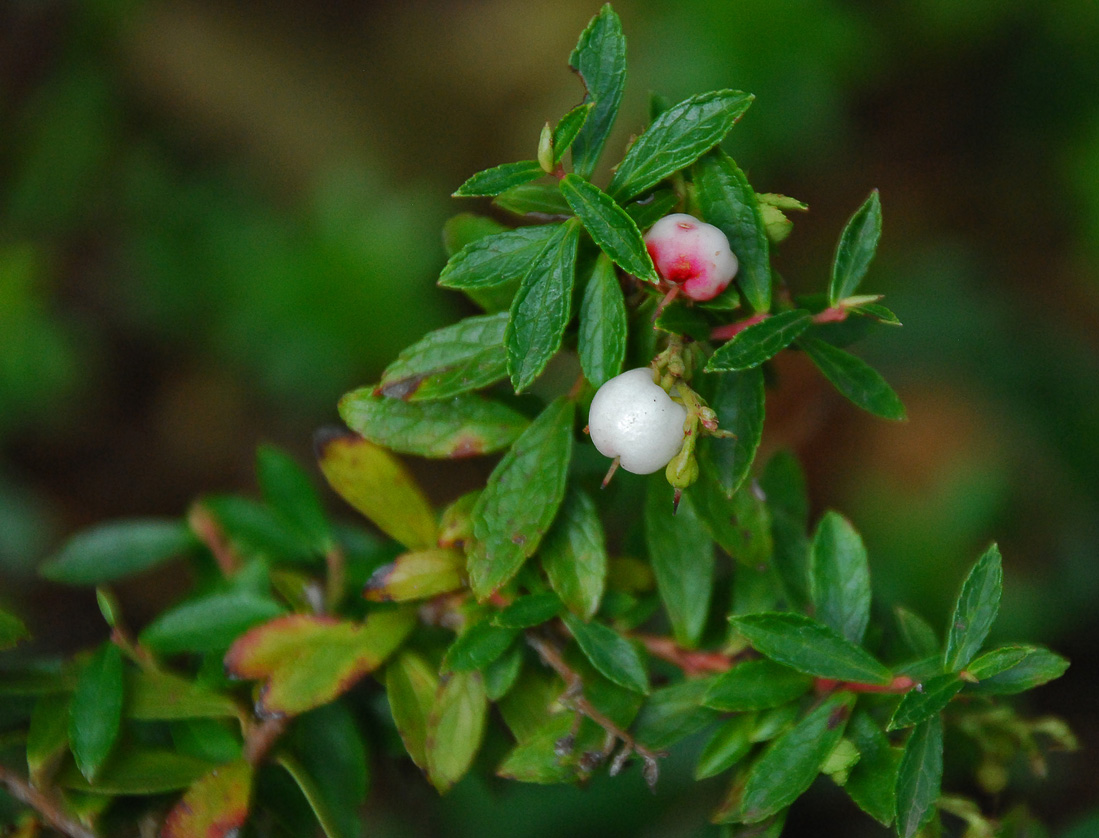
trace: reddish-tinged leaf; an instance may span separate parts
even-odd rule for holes
[[[347,690],[363,676],[377,668],[403,641],[414,626],[415,616],[412,611],[396,610],[372,613],[363,623],[336,620],[332,618],[298,614],[275,619],[251,630],[236,641],[225,657],[226,670],[235,678],[265,681],[257,703],[257,712],[266,715],[295,715],[330,701]]]
[[[378,602],[387,601],[400,602],[427,598],[462,587],[465,557],[459,550],[436,548],[406,553],[398,557],[395,561],[378,569],[367,583],[364,595],[367,600]]]
[[[421,490],[399,460],[381,447],[353,434],[326,435],[317,437],[316,447],[320,467],[332,488],[351,505],[368,518],[384,532],[411,549],[435,547],[437,534],[435,517]]]
[[[247,817],[253,777],[253,767],[243,760],[214,769],[195,783],[167,816],[161,834],[162,838],[228,838],[236,833]]]

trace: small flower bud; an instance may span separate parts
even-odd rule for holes
[[[676,213],[664,217],[655,223],[645,236],[646,247],[660,275],[665,282],[681,287],[684,294],[694,300],[702,301],[712,299],[725,290],[737,273],[738,260],[731,250],[727,237],[719,228],[682,213]]]

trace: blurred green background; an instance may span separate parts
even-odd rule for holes
[[[448,194],[477,168],[532,156],[540,127],[580,100],[581,90],[565,62],[596,4],[577,0],[356,2],[72,0],[1,0],[0,5],[0,602],[24,615],[48,649],[79,649],[104,632],[91,602],[34,581],[33,566],[68,534],[92,522],[123,515],[179,514],[200,491],[249,488],[254,445],[273,440],[307,461],[313,429],[334,420],[339,395],[372,380],[405,344],[469,309],[433,283],[443,263],[440,224],[462,207]],[[674,99],[721,86],[752,91],[758,99],[726,143],[757,189],[794,195],[811,205],[775,258],[794,290],[821,291],[838,231],[872,187],[881,189],[886,235],[864,290],[883,293],[906,327],[877,334],[859,350],[887,372],[908,406],[911,421],[895,427],[856,413],[796,358],[783,362],[769,405],[768,450],[792,445],[806,462],[815,507],[843,509],[866,537],[883,614],[900,601],[942,623],[968,563],[995,537],[1006,556],[1006,590],[998,637],[1044,641],[1074,659],[1067,677],[1029,698],[1032,712],[1064,714],[1086,745],[1082,753],[1054,757],[1044,784],[1019,778],[993,811],[1025,792],[1057,836],[1099,835],[1099,787],[1097,691],[1099,572],[1099,5],[1092,0],[927,0],[921,3],[821,0],[618,0],[629,44],[630,82],[613,148],[642,126],[650,89]],[[369,816],[373,835],[696,835],[720,789],[693,785],[669,769],[655,798],[633,777],[560,793],[467,780],[441,805],[412,772],[378,764]],[[824,788],[792,814],[787,834],[883,834]],[[485,464],[413,464],[440,501],[484,474]],[[123,592],[137,623],[173,597],[173,579]]]

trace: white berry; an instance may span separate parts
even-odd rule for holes
[[[619,459],[620,467],[634,474],[649,474],[665,467],[682,447],[687,411],[683,406],[673,401],[666,391],[654,382],[652,370],[646,367],[627,371],[604,383],[593,399],[589,414],[589,433],[597,449],[606,456]]]
[[[712,299],[726,289],[738,271],[738,260],[731,250],[727,237],[719,228],[683,213],[676,213],[664,217],[655,223],[644,237],[647,249],[661,277],[667,282],[681,287],[684,294],[694,300],[702,301]]]

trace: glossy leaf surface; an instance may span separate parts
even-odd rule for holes
[[[795,309],[774,315],[745,328],[716,350],[706,365],[706,371],[734,371],[751,369],[764,363],[790,344],[810,326],[812,314],[804,309]]]
[[[602,524],[595,504],[588,494],[574,488],[569,491],[541,547],[541,560],[551,586],[569,610],[586,620],[594,616],[602,598],[607,579],[608,561]]]
[[[626,46],[620,20],[608,3],[590,22],[581,35],[569,59],[569,65],[580,77],[584,84],[586,93],[584,103],[592,103],[592,109],[572,145],[572,161],[574,170],[582,176],[589,177],[592,173],[615,121],[625,86],[626,74],[625,52]]]
[[[526,559],[534,553],[553,519],[564,496],[566,476],[572,449],[574,404],[562,398],[548,406],[523,433],[493,471],[473,510],[474,542],[468,547],[468,569],[473,591],[479,599],[484,599],[514,576]]]
[[[567,174],[560,184],[560,189],[572,209],[598,247],[627,273],[654,284],[659,281],[654,265],[637,226],[631,217],[611,198],[594,185],[574,174]]]
[[[726,236],[739,264],[736,283],[748,302],[756,312],[770,311],[771,303],[771,274],[768,238],[756,195],[744,174],[727,154],[717,149],[698,160],[694,167],[697,199],[705,221],[719,228]]]
[[[444,399],[491,385],[507,376],[504,337],[508,316],[505,312],[466,318],[453,325],[434,331],[401,352],[396,360],[387,367],[375,392],[379,395],[407,400],[433,400]]]
[[[878,191],[874,190],[863,204],[849,220],[841,236],[833,262],[832,275],[829,287],[829,302],[833,307],[845,298],[854,294],[865,275],[875,254],[881,234],[881,207]]]
[[[489,197],[497,195],[512,187],[537,179],[545,174],[538,161],[521,161],[517,162],[502,164],[477,173],[470,177],[453,193],[451,197]]]
[[[848,520],[834,511],[829,511],[821,519],[813,539],[810,562],[810,593],[815,606],[815,618],[834,629],[848,640],[857,644],[861,642],[870,618],[871,590],[867,553],[860,536]]]
[[[915,728],[907,742],[898,772],[896,788],[896,829],[900,838],[913,838],[935,813],[935,803],[940,796],[943,767],[943,731],[940,717],[935,715]]]
[[[689,165],[720,142],[752,102],[754,96],[733,90],[719,90],[693,96],[669,108],[659,115],[632,145],[615,171],[607,191],[616,200],[625,201],[646,191],[671,174]]]
[[[864,649],[848,641],[833,629],[804,615],[792,613],[759,613],[730,618],[734,626],[758,651],[775,661],[810,675],[837,680],[876,684],[888,684],[892,678],[891,672]]]
[[[950,672],[956,672],[966,667],[976,655],[986,639],[999,610],[1002,586],[1002,562],[998,547],[994,543],[977,561],[964,582],[956,602],[950,623],[944,654],[944,668]]]
[[[580,226],[573,220],[560,225],[530,265],[514,298],[505,335],[508,371],[516,393],[527,389],[541,373],[560,347],[565,329],[571,317],[571,308]]]
[[[800,344],[823,374],[841,394],[863,409],[882,418],[899,421],[906,418],[905,409],[896,393],[879,373],[859,358],[841,349],[818,339],[802,339]]]
[[[351,429],[367,440],[395,452],[431,458],[455,459],[492,453],[510,444],[527,424],[525,418],[505,405],[485,399],[473,394],[464,394],[443,400],[406,402],[400,399],[375,396],[371,388],[363,388],[346,394],[339,402],[340,416]],[[339,437],[328,437],[320,443],[326,447]],[[324,465],[324,451],[320,454]]]

